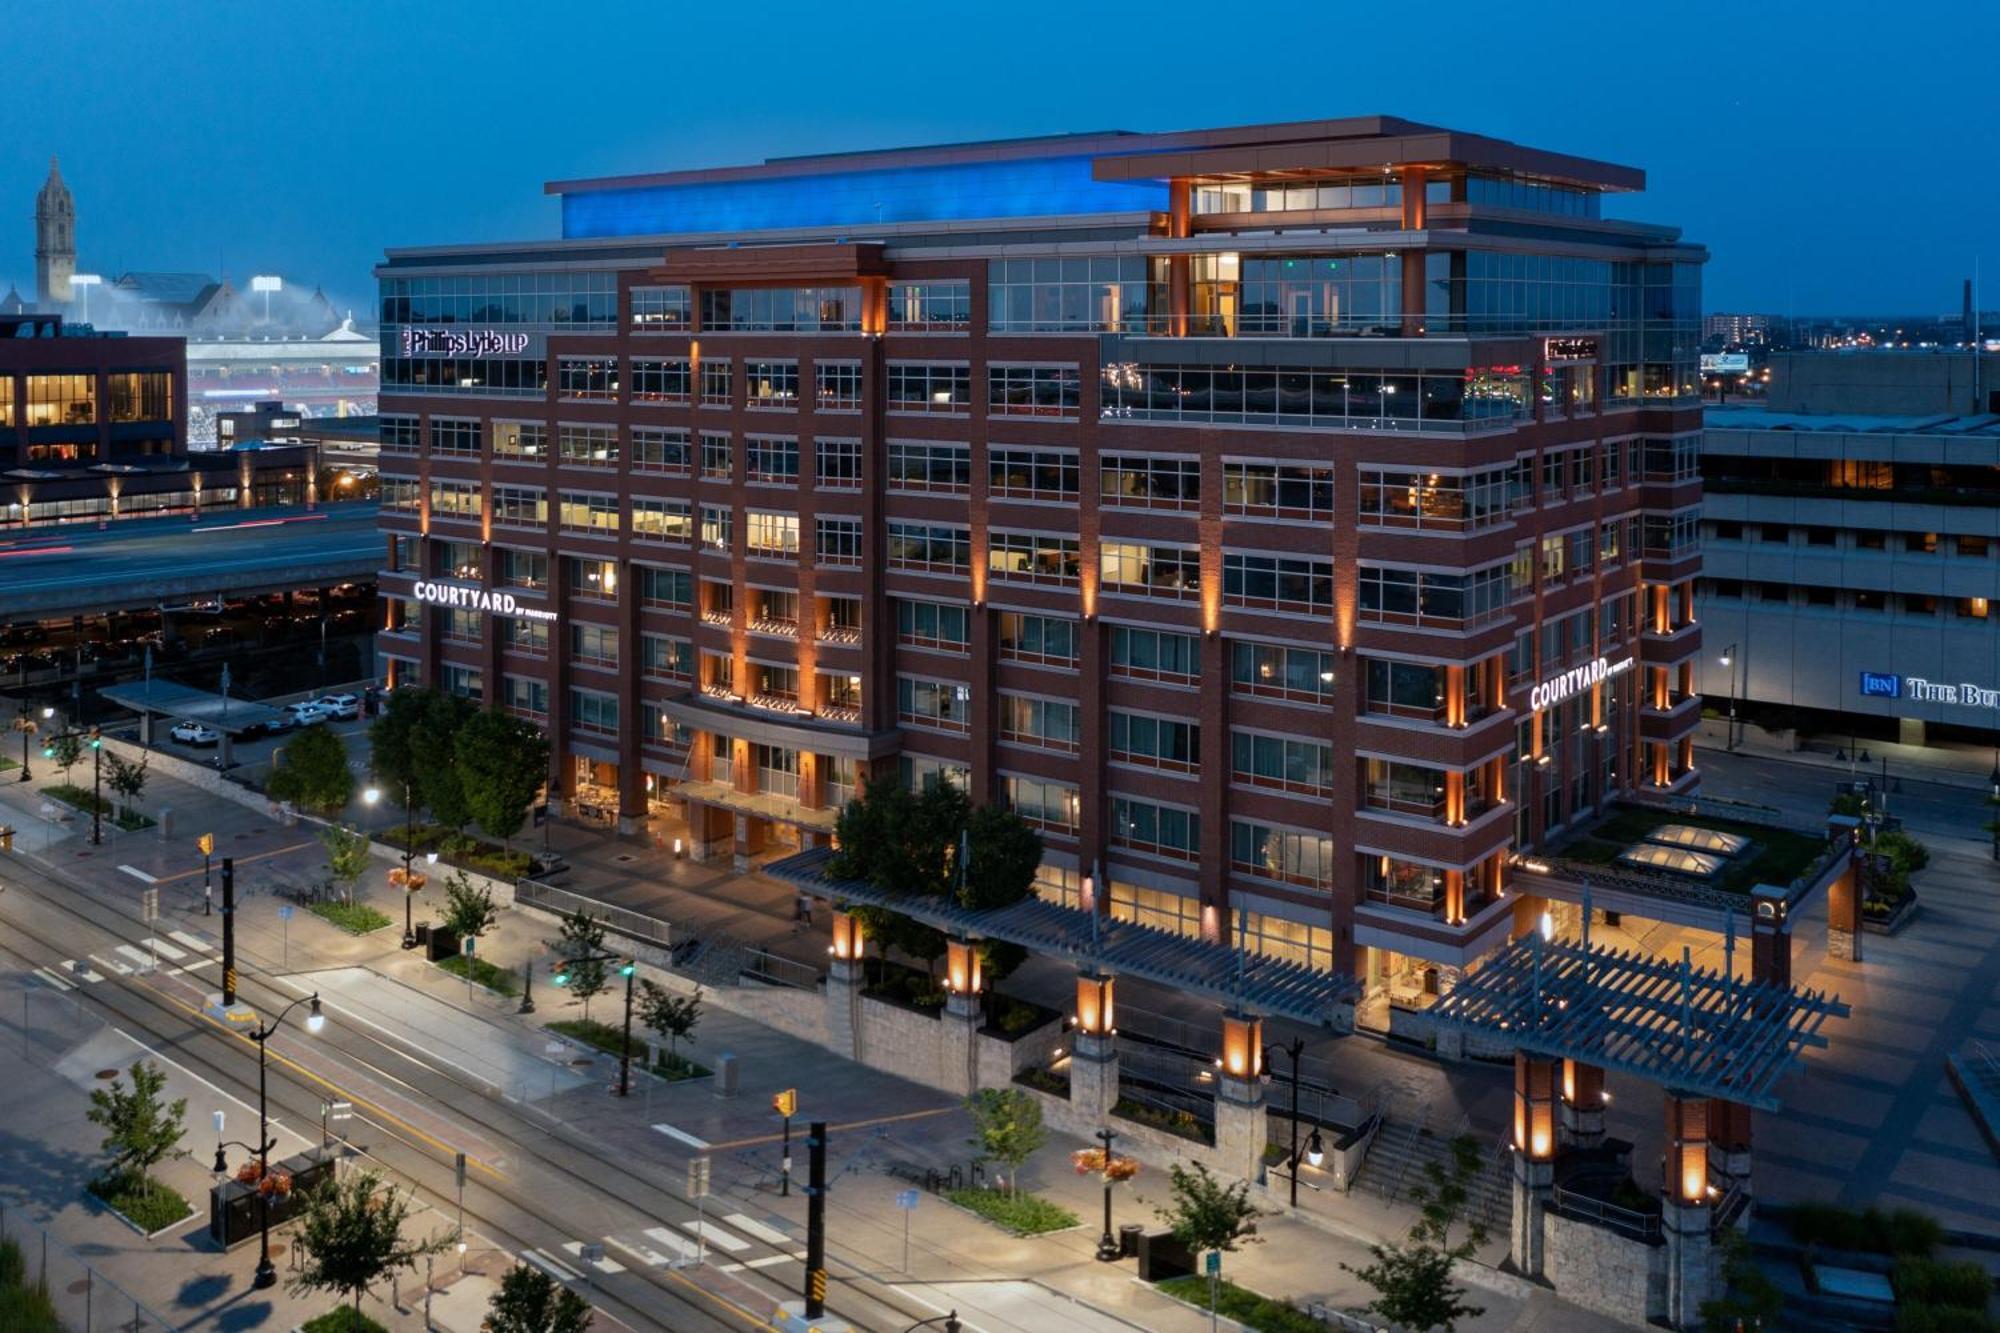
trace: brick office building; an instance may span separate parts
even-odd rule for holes
[[[1641,172],[1408,122],[1369,118],[1156,135],[1113,133],[771,161],[752,167],[561,183],[562,240],[390,252],[382,266],[385,673],[480,695],[548,726],[565,804],[633,828],[656,806],[684,814],[695,853],[741,857],[826,836],[838,808],[871,773],[955,782],[1036,822],[1049,846],[1042,891],[1073,902],[1108,885],[1110,912],[1366,975],[1372,990],[1419,1003],[1513,928],[1507,859],[1625,790],[1694,786],[1700,250],[1671,229],[1602,219],[1600,196],[1643,187]]]

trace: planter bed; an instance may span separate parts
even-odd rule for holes
[[[157,821],[137,812],[115,810],[112,802],[95,796],[87,789],[66,782],[52,785],[43,789],[43,794],[86,815],[96,813],[122,830],[132,832],[154,827]]]
[[[1226,1280],[1217,1283],[1217,1314],[1243,1328],[1263,1333],[1323,1333],[1329,1326],[1293,1304],[1265,1297]],[[1154,1284],[1156,1292],[1205,1314],[1209,1311],[1210,1280],[1204,1274],[1171,1278]]]
[[[1076,1214],[1031,1192],[1021,1191],[1011,1195],[1003,1191],[981,1187],[972,1187],[944,1191],[941,1196],[948,1203],[983,1219],[1018,1237],[1032,1237],[1077,1228],[1082,1223]]]
[[[518,992],[513,973],[475,955],[470,961],[473,983],[481,987],[507,997],[515,996]],[[438,961],[436,967],[464,980],[469,962],[465,955],[454,955]]]
[[[89,1182],[88,1192],[114,1214],[141,1234],[150,1238],[177,1226],[195,1215],[195,1210],[179,1193],[162,1182],[151,1178],[144,1182],[128,1178],[104,1178]],[[151,1184],[150,1197],[143,1189],[144,1184]]]
[[[545,1025],[546,1030],[588,1046],[614,1058],[621,1058],[623,1050],[623,1029],[595,1020],[575,1019],[554,1021]],[[668,1082],[692,1081],[712,1076],[712,1071],[686,1057],[664,1052],[657,1066],[647,1065],[647,1045],[635,1035],[632,1047],[633,1067]]]
[[[1885,916],[1876,916],[1863,911],[1863,929],[1865,933],[1884,935],[1895,935],[1908,925],[1918,911],[1918,896],[1912,888]]]
[[[308,911],[351,935],[361,936],[391,926],[391,918],[366,904],[330,901],[309,903]]]

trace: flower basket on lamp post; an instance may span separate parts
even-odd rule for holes
[[[1102,1146],[1080,1149],[1072,1153],[1071,1161],[1079,1175],[1098,1175],[1103,1183],[1103,1229],[1097,1252],[1099,1261],[1110,1262],[1122,1257],[1119,1244],[1112,1231],[1112,1188],[1117,1183],[1133,1179],[1139,1172],[1139,1163],[1136,1158],[1115,1153],[1111,1147],[1116,1133],[1105,1128],[1096,1134]]]

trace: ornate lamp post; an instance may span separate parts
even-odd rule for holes
[[[325,1026],[319,996],[315,993],[295,1000],[270,1021],[262,1024],[251,1034],[258,1046],[259,1064],[259,1143],[254,1146],[235,1141],[218,1142],[213,1169],[219,1174],[228,1171],[224,1148],[233,1144],[257,1156],[260,1209],[260,1261],[253,1280],[253,1288],[265,1289],[277,1284],[277,1273],[270,1254],[270,1174],[268,1152],[274,1144],[269,1132],[266,1049],[267,1041],[280,1027],[287,1016],[301,1003],[310,1003],[310,1010],[305,1025],[308,1032],[316,1035]]]
[[[1112,1186],[1118,1182],[1132,1179],[1138,1173],[1139,1163],[1133,1157],[1116,1155],[1112,1145],[1118,1134],[1108,1129],[1099,1129],[1095,1136],[1102,1144],[1101,1148],[1082,1149],[1073,1154],[1072,1161],[1078,1173],[1084,1175],[1099,1173],[1103,1182],[1103,1229],[1095,1256],[1101,1261],[1110,1263],[1121,1257],[1119,1243],[1112,1229]]]

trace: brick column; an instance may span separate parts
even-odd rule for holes
[[[1719,1098],[1710,1099],[1708,1110],[1709,1147],[1708,1162],[1711,1175],[1722,1190],[1737,1188],[1747,1195],[1751,1192],[1751,1160],[1753,1113],[1751,1106]]]
[[[1787,988],[1791,985],[1791,928],[1785,891],[1775,886],[1759,885],[1753,889],[1751,952],[1753,981],[1770,983]]]
[[[1604,1140],[1604,1109],[1607,1099],[1604,1092],[1604,1072],[1602,1067],[1566,1058],[1563,1062],[1559,1114],[1559,1139],[1563,1144],[1583,1148],[1597,1147]]]
[[[1108,1117],[1119,1093],[1119,1075],[1114,1021],[1114,978],[1080,974],[1077,979],[1077,1027],[1072,1046],[1069,1099],[1072,1110],[1088,1120],[1101,1121]]]
[[[976,1032],[983,1019],[981,970],[977,942],[953,940],[947,942],[947,1001],[941,1020],[940,1084],[946,1091],[964,1097],[979,1089]]]
[[[1544,1215],[1552,1198],[1557,1137],[1556,1114],[1557,1061],[1516,1051],[1510,1257],[1520,1275],[1536,1279],[1546,1276]]]
[[[1223,1018],[1222,1064],[1216,1096],[1215,1139],[1218,1174],[1225,1179],[1261,1180],[1263,1175],[1263,1157],[1268,1135],[1268,1117],[1264,1103],[1261,1019],[1227,1012]]]
[[[1861,852],[1850,849],[1845,867],[1828,887],[1828,957],[1858,962],[1863,958],[1862,904],[1864,896],[1861,875]]]
[[[1665,1098],[1667,1151],[1664,1175],[1662,1223],[1667,1252],[1667,1280],[1665,1318],[1672,1327],[1689,1328],[1701,1325],[1700,1306],[1710,1298],[1713,1274],[1710,1259],[1710,1228],[1712,1216],[1708,1179],[1708,1098],[1679,1096],[1669,1090]]]

